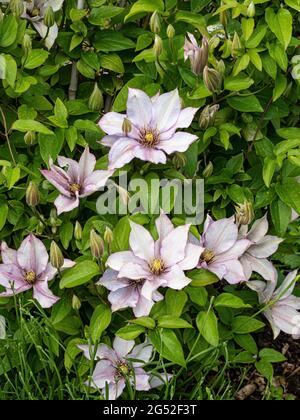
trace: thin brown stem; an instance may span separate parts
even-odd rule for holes
[[[3,125],[5,132],[4,134],[6,139],[10,155],[14,166],[16,166],[16,163],[12,149],[8,132],[6,119],[3,111],[1,105],[0,107],[0,112],[2,117]]]

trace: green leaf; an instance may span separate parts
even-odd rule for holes
[[[131,320],[127,321],[130,323],[136,324],[144,327],[148,329],[154,329],[156,325],[155,321],[151,318],[149,317],[144,316]]]
[[[78,263],[73,267],[63,272],[62,278],[60,282],[60,289],[66,288],[70,288],[78,286],[86,283],[90,281],[95,276],[100,274],[99,266],[95,262],[90,260],[86,260]]]
[[[63,223],[59,230],[59,236],[64,249],[68,249],[69,245],[70,242],[73,236],[73,224],[70,222],[65,222],[67,223]]]
[[[257,355],[258,351],[258,349],[255,341],[253,337],[249,334],[235,334],[234,336],[234,340],[236,341],[238,345],[247,351],[255,355]]]
[[[151,342],[159,354],[164,358],[181,366],[185,367],[186,365],[184,355],[181,344],[176,335],[171,329],[162,329],[158,330],[149,332],[149,338]]]
[[[241,24],[242,22],[242,28],[244,39],[247,41],[251,36],[253,32],[254,28],[255,22],[253,18],[242,18]]]
[[[254,80],[249,77],[245,75],[241,75],[237,76],[230,76],[225,78],[224,84],[224,88],[227,90],[234,91],[238,91],[242,90],[247,89],[254,83]]]
[[[291,207],[299,214],[300,214],[300,184],[293,178],[285,178],[282,182],[281,184],[276,184],[275,188],[276,192],[281,200],[286,204]]]
[[[52,324],[56,324],[62,321],[72,310],[71,300],[69,296],[63,296],[53,307],[53,308],[51,312],[51,320]]]
[[[246,42],[246,47],[247,49],[252,48],[256,48],[258,47],[265,36],[267,32],[267,25],[263,24],[259,24],[251,36]]]
[[[20,120],[15,121],[12,126],[13,131],[14,130],[21,131],[21,132],[34,131],[40,133],[49,135],[53,135],[53,132],[49,129],[43,124],[37,121],[33,120],[24,120],[20,119]]]
[[[280,236],[284,236],[285,233],[291,220],[291,208],[282,201],[278,199],[272,202],[270,207],[272,220],[274,226],[277,234]]]
[[[90,333],[93,343],[98,342],[103,332],[109,325],[111,321],[111,311],[110,309],[107,305],[103,304],[99,304],[95,309],[92,315],[90,323]]]
[[[167,328],[173,328],[171,329],[180,328],[193,328],[193,326],[189,323],[183,319],[180,318],[172,315],[164,315],[160,317],[159,317],[157,321],[158,323],[158,327]]]
[[[234,363],[254,363],[256,359],[255,356],[251,352],[247,351],[243,351],[236,355],[233,360]]]
[[[108,52],[116,51],[120,51],[128,49],[135,48],[135,43],[130,39],[124,36],[122,33],[111,30],[103,30],[97,32],[93,43],[94,47],[99,51]]]
[[[207,298],[208,294],[207,290],[203,287],[194,287],[190,286],[186,288],[186,290],[189,296],[190,300],[200,306],[205,306],[207,302]]]
[[[18,24],[16,18],[16,17],[11,14],[7,15],[9,16],[6,16],[0,26],[0,46],[4,48],[6,48],[10,46],[15,42],[17,35]]]
[[[259,357],[265,361],[266,362],[274,363],[278,363],[282,362],[286,360],[286,357],[281,353],[271,348],[263,348],[259,353]]]
[[[257,319],[246,316],[238,316],[234,318],[232,325],[233,332],[237,334],[247,334],[260,329],[264,327],[265,324]]]
[[[206,21],[204,17],[200,14],[193,13],[188,11],[178,11],[175,16],[175,20],[176,22],[181,21],[189,24],[197,28],[198,29],[206,29]]]
[[[191,287],[192,286],[197,287],[201,287],[205,286],[219,282],[219,278],[213,273],[207,270],[203,269],[195,269],[193,270],[188,272],[187,275],[188,278],[192,279]]]
[[[248,54],[244,54],[243,56],[238,58],[235,64],[232,72],[233,76],[237,76],[239,73],[247,68],[250,62],[250,58]]]
[[[125,17],[124,21],[126,22],[130,20],[134,20],[134,18],[139,17],[146,14],[147,13],[153,12],[157,10],[162,12],[164,9],[164,4],[163,0],[139,0],[134,2],[129,12]]]
[[[228,105],[232,107],[234,109],[241,112],[259,112],[259,113],[263,112],[263,109],[258,99],[254,95],[250,95],[245,97],[236,96],[228,98],[227,101]]]
[[[53,161],[55,161],[63,145],[64,138],[64,134],[62,130],[58,129],[55,134],[50,135],[46,134],[39,133],[38,137],[38,141],[40,149],[40,154],[44,161],[48,166],[50,157]]]
[[[256,370],[270,382],[272,381],[273,376],[274,372],[272,364],[264,360],[261,360],[255,363]]]
[[[79,45],[80,45],[84,38],[84,36],[80,34],[74,34],[72,37],[69,50],[70,52],[74,49]]]
[[[263,172],[263,179],[265,184],[269,189],[276,167],[276,160],[272,159],[273,158],[266,157],[264,161]]]
[[[111,70],[117,73],[123,73],[125,72],[123,63],[120,57],[116,54],[110,54],[108,55],[101,55],[100,58],[100,65],[101,67],[106,69]]]
[[[0,231],[2,230],[5,225],[7,217],[8,211],[8,205],[5,203],[0,203]]]
[[[263,66],[261,57],[255,49],[248,49],[247,52],[248,56],[249,55],[251,63],[260,71],[262,71],[262,66]]]
[[[50,53],[42,49],[34,49],[32,50],[31,50],[26,59],[24,66],[24,68],[29,69],[34,69],[42,65],[47,59]]]
[[[115,6],[100,6],[102,7],[92,8],[88,19],[91,24],[94,25],[99,25],[99,26],[103,25],[103,20],[108,19],[110,19],[120,14],[124,11],[124,8]]]
[[[198,329],[207,342],[213,346],[217,346],[219,344],[219,340],[218,323],[216,316],[213,311],[214,310],[209,310],[209,312],[201,311],[198,315],[196,319],[196,322]]]
[[[276,130],[277,134],[281,137],[285,139],[290,140],[290,139],[299,140],[300,138],[300,128],[294,127],[290,127],[286,128],[283,128]]]
[[[168,315],[172,315],[178,317],[182,314],[183,309],[187,301],[187,296],[185,292],[183,291],[177,291],[169,288],[166,293],[165,298],[165,302],[167,310]]]
[[[133,340],[138,337],[141,333],[145,332],[145,328],[143,326],[139,325],[127,325],[127,326],[120,328],[116,333],[116,335],[124,339],[125,340]]]
[[[280,98],[285,91],[287,86],[287,80],[286,76],[282,74],[278,74],[278,75],[275,82],[275,86],[273,90],[273,102]]]
[[[298,11],[299,13],[300,11],[300,0],[284,0],[287,5],[292,8]]]
[[[10,55],[3,55],[1,56],[0,57],[0,79],[4,79],[6,80],[10,87],[14,88],[17,75],[17,64],[13,57]]]
[[[127,250],[129,247],[129,236],[131,228],[130,229],[129,218],[128,216],[125,216],[119,220],[113,231],[114,236],[113,241],[111,245],[111,251],[113,252],[117,252]]]
[[[243,302],[243,300],[236,296],[232,294],[228,293],[222,293],[215,299],[214,306],[217,307],[222,306],[220,307],[239,308],[249,308],[252,306]]]
[[[290,43],[292,35],[293,23],[293,19],[291,14],[288,10],[283,8],[279,8],[277,15],[273,8],[267,8],[265,14],[265,18],[268,25],[271,30],[276,36],[285,49],[286,50]]]

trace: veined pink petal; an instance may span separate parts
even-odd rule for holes
[[[12,284],[14,289],[18,289],[23,286],[27,284],[24,279],[22,270],[21,269],[17,264],[7,263],[3,264],[0,264],[0,285],[8,289],[12,289]]]
[[[78,162],[72,159],[61,156],[58,156],[57,160],[60,167],[65,168],[67,168],[66,171],[71,183],[79,183],[79,167]]]
[[[108,299],[111,304],[111,308],[113,312],[117,311],[118,310],[128,308],[128,307],[133,308],[136,306],[139,298],[139,291],[133,286],[129,286],[121,288],[117,290],[110,292],[108,296]]]
[[[160,254],[163,261],[166,267],[170,267],[175,264],[181,262],[185,257],[185,255],[190,225],[183,225],[185,226],[180,226],[172,230],[163,240],[161,244]]]
[[[166,287],[169,287],[173,289],[180,290],[187,286],[191,281],[192,280],[187,277],[186,277],[182,269],[177,265],[172,265],[174,266],[170,267],[168,271],[161,274],[161,278],[166,282]]]
[[[282,331],[288,334],[298,335],[300,332],[300,314],[293,308],[284,304],[280,304],[276,303],[275,305],[271,307],[271,311],[274,322],[277,327]]]
[[[68,268],[70,268],[74,266],[75,264],[76,266],[76,262],[73,261],[69,259],[64,259],[64,262],[62,267],[61,268],[62,271]]]
[[[125,116],[127,115],[114,112],[108,112],[101,118],[98,124],[103,131],[109,135],[115,135],[123,138],[124,134],[122,127]]]
[[[105,389],[106,384],[114,383],[115,378],[114,380],[116,370],[109,360],[100,360],[96,365],[92,377],[92,381],[94,386],[100,389]]]
[[[55,205],[57,210],[57,214],[59,215],[64,212],[68,212],[79,206],[79,199],[78,195],[77,195],[73,197],[68,197],[64,195],[59,195],[54,202]]]
[[[135,344],[134,340],[125,340],[117,336],[116,336],[113,343],[113,347],[115,351],[119,358],[124,358],[129,353],[130,353],[133,348]]]
[[[138,128],[142,129],[149,126],[152,119],[152,104],[151,100],[147,94],[141,90],[137,89],[133,89],[129,88],[128,90],[127,111],[127,118]]]
[[[194,35],[189,32],[188,31],[187,36],[194,47],[198,47],[198,44],[194,36]]]
[[[150,275],[151,277],[151,273],[149,269],[142,264],[138,264],[130,262],[123,265],[122,266],[119,272],[118,276],[119,278],[123,278],[125,277],[131,279],[137,280],[145,278],[149,278]]]
[[[254,271],[261,275],[265,280],[272,282],[276,285],[277,277],[277,272],[275,268],[271,262],[266,259],[262,258],[256,258],[251,255],[248,252],[240,258],[241,264],[242,262],[247,281],[250,277],[253,270]],[[250,271],[250,276],[249,274]]]
[[[120,137],[112,146],[109,152],[109,165],[108,170],[120,168],[131,161],[131,160],[135,158],[135,149],[138,144],[136,140],[124,137]]]
[[[84,183],[85,178],[87,178],[93,171],[96,163],[96,159],[94,155],[93,154],[89,152],[89,147],[85,147],[84,151],[81,156],[79,162],[78,167],[79,165],[79,174],[80,184]]]
[[[114,400],[118,398],[122,393],[125,387],[125,381],[123,378],[118,381],[119,382],[110,383],[108,387],[108,399],[110,400]],[[104,394],[105,396],[105,390],[103,390]]]
[[[89,360],[93,359],[94,360],[102,359],[106,359],[110,361],[110,363],[115,364],[116,364],[117,360],[117,355],[115,351],[105,344],[100,344],[96,349],[95,346],[91,345],[77,345],[78,348],[82,350],[85,357]]]
[[[238,229],[234,222],[233,217],[228,219],[223,219],[216,221],[212,222],[204,233],[205,240],[204,246],[208,249],[213,250],[215,254],[220,254],[230,249],[234,245],[237,240],[238,234]]]
[[[71,196],[70,189],[70,184],[71,180],[67,173],[60,168],[54,165],[51,165],[51,170],[41,170],[41,172],[46,179],[60,192],[65,195],[70,197]]]
[[[157,128],[158,132],[163,132],[168,130],[175,125],[178,119],[180,112],[181,108],[181,104],[178,91],[177,89],[173,90],[173,91],[160,95],[155,102],[153,109],[153,114],[152,125]]]
[[[17,264],[17,251],[14,250],[8,247],[7,243],[4,241],[2,241],[0,248],[1,252],[2,260],[4,264]]]
[[[133,312],[136,318],[137,317],[147,316],[150,314],[153,304],[154,306],[154,302],[155,301],[144,298],[140,293],[139,298],[134,308],[133,307]]]
[[[168,216],[161,210],[160,215],[156,220],[155,222],[156,228],[159,238],[160,242],[174,229],[173,225]]]
[[[122,251],[110,255],[107,260],[106,263],[107,266],[116,271],[119,272],[122,266],[126,263],[141,263],[144,261],[137,257],[136,257],[132,251]]]
[[[204,268],[214,273],[220,280],[223,279],[227,271],[227,267],[222,263],[214,262],[207,265],[206,263],[204,263],[200,264],[200,268]]]
[[[162,150],[158,150],[154,148],[150,148],[144,147],[138,144],[137,145],[134,150],[134,157],[139,159],[157,164],[160,163],[165,164],[167,159],[165,154]]]
[[[188,128],[191,124],[193,120],[195,115],[199,108],[187,107],[180,111],[180,113],[178,119],[176,123],[176,127],[179,128]]]
[[[37,275],[38,275],[44,272],[47,266],[49,257],[48,256],[47,251],[42,241],[37,238],[32,234],[29,234],[23,241],[20,246],[17,252],[17,257],[18,263],[20,267],[27,271],[33,271]]]
[[[142,368],[135,368],[135,382],[136,390],[141,391],[147,391],[151,388],[150,385],[149,381],[150,377]]]
[[[182,152],[186,151],[193,142],[197,140],[198,137],[189,133],[183,132],[178,132],[174,134],[174,136],[166,140],[161,140],[157,146],[155,146],[159,149],[161,149],[164,151],[168,154],[175,153],[173,152],[179,151],[177,152]]]
[[[178,263],[178,266],[183,270],[188,270],[192,269],[196,267],[199,261],[201,253],[205,250],[204,249],[198,245],[195,245],[191,243],[188,243],[185,250],[185,256],[183,260]]]
[[[141,295],[148,300],[152,300],[154,292],[160,287],[166,287],[167,285],[167,280],[162,277],[164,276],[155,276],[157,277],[152,276],[154,277],[148,280],[149,279],[147,279],[142,287],[141,291]]]
[[[150,361],[153,351],[153,347],[146,339],[146,341],[138,345],[134,346],[134,347],[130,354],[127,355],[127,359],[129,360],[130,358],[135,359],[141,360],[143,362],[132,362],[134,367],[139,367],[146,363]]]
[[[237,260],[229,260],[227,261],[223,261],[220,263],[226,267],[226,272],[224,275],[225,280],[226,280],[231,284],[238,284],[238,283],[246,281],[246,278],[244,273],[242,264]]]
[[[216,254],[215,261],[219,262],[237,259],[243,255],[248,249],[251,244],[251,242],[246,239],[241,239],[236,242],[231,248],[224,252],[217,255]]]
[[[131,230],[129,240],[130,247],[134,254],[136,256],[150,263],[153,258],[154,260],[154,241],[152,237],[148,231],[142,226],[133,222],[130,222]]]
[[[32,288],[32,285],[27,284],[24,283],[22,286],[11,289],[7,288],[5,292],[0,293],[0,297],[11,297],[20,293],[22,293]]]
[[[52,293],[48,287],[48,283],[44,281],[37,281],[33,286],[33,296],[40,304],[43,308],[49,308],[55,304],[60,298],[56,296]]]
[[[153,388],[158,387],[168,383],[171,378],[172,378],[172,374],[167,374],[164,372],[158,372],[157,375],[152,375],[150,379],[150,384],[152,389]]]
[[[45,270],[41,274],[39,278],[41,280],[43,280],[47,282],[53,279],[57,273],[57,269],[52,266],[51,263],[48,263]]]
[[[108,147],[112,147],[114,143],[118,140],[119,140],[120,137],[115,135],[107,135],[102,138],[100,142],[99,140],[98,143],[104,146]]]
[[[114,270],[110,269],[107,269],[104,273],[103,275],[96,284],[104,286],[106,288],[111,291],[115,291],[122,288],[127,287],[130,283],[129,279],[125,278],[118,278],[118,272]]]
[[[267,234],[268,229],[268,225],[267,214],[260,219],[256,220],[253,224],[247,236],[248,239],[255,243],[259,241]]]
[[[250,247],[249,248],[247,252],[251,254],[252,256],[260,258],[266,258],[270,256],[276,252],[280,243],[284,240],[275,236],[271,236],[267,235],[257,242]]]
[[[294,270],[288,274],[282,283],[277,289],[275,293],[274,294],[274,298],[278,298],[281,294],[280,300],[290,296],[292,293],[295,287],[295,283],[294,281],[297,275],[297,270]]]
[[[82,187],[82,191],[80,195],[80,197],[86,197],[97,191],[103,187],[104,187],[107,181],[113,173],[115,171],[100,170],[96,170],[88,175],[84,180]]]
[[[266,317],[269,322],[273,332],[273,336],[275,340],[276,339],[280,333],[280,329],[276,324],[273,318],[272,312],[271,309],[267,308],[263,313],[265,317]]]
[[[299,310],[300,308],[300,298],[292,295],[291,296],[285,297],[282,301],[282,303],[291,307],[294,309]]]

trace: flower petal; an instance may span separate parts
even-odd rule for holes
[[[80,182],[79,177],[79,164],[75,160],[61,156],[58,156],[57,161],[61,168],[67,168],[66,171],[71,183],[78,183]]]
[[[2,260],[4,264],[17,264],[17,251],[12,249],[8,247],[7,243],[4,241],[2,241],[0,247],[1,254]]]
[[[285,299],[285,298],[290,296],[292,293],[295,287],[295,281],[294,281],[297,275],[297,270],[294,270],[288,274],[280,286],[276,291],[274,294],[274,298],[278,298],[281,294],[280,300]]]
[[[149,315],[154,304],[154,301],[152,300],[147,299],[143,296],[140,293],[139,298],[134,308],[133,307],[133,312],[136,318]]]
[[[253,224],[247,236],[248,239],[255,243],[259,241],[267,234],[268,230],[268,225],[267,214],[260,219],[256,220]]]
[[[79,165],[79,175],[80,183],[83,184],[85,180],[85,178],[93,172],[96,163],[96,159],[93,154],[89,152],[89,147],[85,147],[84,151],[81,156],[79,162],[78,167]]]
[[[8,289],[12,289],[12,285],[15,291],[21,287],[22,287],[27,284],[25,280],[24,281],[23,273],[21,269],[17,264],[6,263],[4,264],[0,264],[0,285]]]
[[[160,95],[155,102],[153,109],[153,116],[152,125],[157,128],[158,132],[163,132],[168,130],[175,125],[179,117],[180,112],[181,108],[181,104],[179,96],[178,89],[174,89],[173,91]]]
[[[175,264],[178,263],[184,259],[186,254],[186,249],[190,225],[186,225],[177,227],[170,232],[163,240],[161,245],[160,254],[163,261],[166,267],[170,267]]]
[[[37,275],[38,275],[44,272],[47,266],[49,257],[48,256],[46,248],[41,240],[37,238],[32,234],[30,234],[24,239],[19,248],[17,252],[17,257],[18,263],[24,270],[29,271],[33,271]]]
[[[142,264],[138,264],[129,262],[131,263],[127,263],[122,266],[119,272],[118,277],[121,278],[125,277],[130,279],[137,280],[145,278],[148,278],[151,274],[149,269]]]
[[[82,350],[85,357],[89,360],[94,359],[92,360],[106,359],[110,361],[110,363],[115,364],[117,361],[117,356],[115,352],[115,351],[105,344],[100,344],[96,349],[95,346],[91,345],[77,345],[78,348]]]
[[[98,388],[101,389],[105,388],[107,382],[109,384],[114,382],[115,371],[116,371],[114,367],[109,360],[100,360],[96,365],[92,377],[93,385]]]
[[[226,267],[226,273],[224,274],[224,278],[228,283],[233,284],[237,284],[246,281],[246,278],[244,273],[242,264],[237,260],[229,260],[221,263]]]
[[[116,336],[113,343],[113,347],[115,351],[119,358],[123,358],[129,354],[133,348],[135,344],[135,341],[133,340],[125,340],[117,336]]]
[[[131,308],[135,308],[139,298],[139,292],[136,287],[132,286],[127,286],[114,291],[110,292],[108,296],[108,299],[111,304],[112,313],[113,312],[130,307]]]
[[[192,269],[196,267],[199,261],[201,253],[205,250],[203,248],[197,245],[191,244],[193,243],[188,243],[185,249],[185,256],[183,260],[178,263],[178,266],[183,270],[188,270]]]
[[[251,268],[251,271],[250,276],[246,275],[247,281],[250,277],[253,270],[254,271],[259,274],[266,280],[272,282],[276,284],[277,280],[277,271],[271,262],[266,259],[262,258],[256,258],[251,255],[247,253],[243,256],[242,256],[240,260],[244,268],[244,273],[245,271],[245,266]]]
[[[108,169],[110,170],[120,168],[131,161],[131,160],[135,158],[135,149],[138,144],[136,140],[124,137],[120,137],[112,146],[109,152],[108,159],[109,157],[109,165]]]
[[[55,205],[57,210],[57,214],[59,215],[64,212],[68,212],[79,206],[79,199],[78,195],[77,195],[73,197],[68,197],[64,195],[59,195],[54,202]]]
[[[227,218],[210,223],[206,231],[204,231],[204,246],[208,249],[213,250],[215,254],[220,254],[230,249],[234,245],[237,240],[238,234],[238,229],[234,222],[234,218],[225,219]]]
[[[176,152],[185,152],[193,142],[197,140],[198,137],[189,133],[183,132],[178,132],[174,134],[174,136],[166,140],[161,140],[157,146],[155,146],[159,149],[161,149],[168,154],[170,154]]]
[[[103,131],[109,135],[114,135],[123,137],[124,133],[122,127],[126,115],[114,112],[108,112],[101,118],[98,124]]]
[[[257,242],[250,247],[249,248],[247,252],[251,254],[252,256],[260,258],[266,258],[270,256],[276,252],[280,243],[284,240],[275,236],[271,236],[267,235]]]
[[[54,165],[51,165],[51,170],[41,170],[41,172],[46,179],[55,187],[58,191],[67,196],[71,196],[70,189],[70,182],[71,182],[70,178],[65,171],[64,171],[60,168]]]
[[[37,281],[33,286],[33,296],[40,304],[43,308],[49,308],[53,306],[60,298],[56,296],[52,293],[48,287],[48,286],[47,282],[41,281]]]
[[[111,170],[110,171],[104,170],[96,170],[87,176],[84,181],[82,185],[82,191],[80,195],[80,197],[86,197],[99,190],[104,187],[107,181],[113,173],[115,171]]]
[[[126,263],[132,263],[130,262],[138,263],[142,263],[143,261],[135,256],[132,251],[122,251],[113,254],[109,256],[106,262],[106,265],[112,269],[116,271],[120,271],[121,267]]]
[[[137,127],[142,129],[149,126],[152,119],[152,104],[151,100],[147,94],[141,90],[129,88],[128,90],[127,111],[127,117],[133,125]]]
[[[136,359],[141,361],[142,362],[137,362],[133,361],[132,363],[134,367],[139,367],[149,362],[151,358],[153,351],[153,347],[146,339],[146,341],[140,344],[135,346],[130,354],[128,354],[127,359]]]
[[[135,386],[137,391],[147,391],[151,388],[150,385],[149,381],[150,377],[142,368],[136,368],[135,371]]]
[[[164,152],[160,150],[158,150],[154,148],[150,148],[144,147],[138,144],[134,150],[134,157],[144,161],[151,162],[155,164],[161,163],[164,164],[166,163],[166,156]]]
[[[223,253],[219,254],[215,257],[215,261],[221,262],[226,261],[233,260],[237,259],[242,256],[249,247],[250,244],[251,246],[251,242],[246,239],[241,239],[236,242],[232,247]]]
[[[178,119],[176,123],[176,128],[188,128],[191,124],[197,111],[198,111],[198,108],[187,107],[180,111],[180,113]]]
[[[154,241],[152,237],[148,231],[142,226],[133,222],[130,222],[131,230],[129,240],[130,247],[134,254],[136,256],[148,262],[150,262],[154,257]]]
[[[118,272],[114,270],[110,269],[107,269],[104,273],[103,275],[96,284],[104,286],[107,289],[111,291],[115,291],[117,290],[128,286],[130,282],[127,278],[118,278]]]
[[[173,289],[180,290],[187,286],[192,280],[185,276],[185,275],[182,269],[177,265],[173,265],[169,270],[161,275],[161,277],[166,283],[166,287],[169,287]]]

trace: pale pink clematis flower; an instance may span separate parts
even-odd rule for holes
[[[96,159],[94,155],[89,152],[89,148],[86,147],[79,161],[79,162],[59,155],[58,160],[59,167],[55,165],[50,160],[50,170],[41,170],[42,173],[47,180],[58,189],[61,194],[56,198],[54,203],[57,209],[58,215],[64,212],[68,212],[79,206],[79,199],[90,195],[104,187],[108,179],[113,173],[113,171],[105,170],[94,170]],[[67,170],[60,169],[67,166]]]
[[[204,230],[199,243],[202,248],[198,267],[206,269],[217,275],[220,279],[224,279],[233,284],[239,283],[246,280],[243,270],[243,268],[239,260],[251,243],[246,239],[238,240],[238,228],[234,221],[234,217],[213,221],[211,217],[208,214],[204,226]]]
[[[195,38],[191,33],[187,33],[185,40],[184,49],[184,58],[185,62],[188,58],[190,60],[191,70],[197,75],[201,74],[207,64],[208,60],[209,50],[209,46],[207,38],[203,37],[202,41],[202,45],[200,48]]]
[[[191,280],[185,276],[184,270],[188,270],[196,267],[200,255],[201,247],[188,243],[188,234],[190,225],[185,225],[174,228],[170,220],[165,214],[161,214],[156,220],[156,227],[159,239],[155,241],[147,230],[143,227],[135,223],[131,222],[131,231],[129,241],[131,250],[114,253],[107,259],[107,266],[118,272],[118,279],[127,278],[143,283],[140,292],[143,297],[150,301],[156,299],[155,291],[160,287],[168,287],[179,290],[183,288],[189,284]]]
[[[163,296],[157,291],[153,292],[151,300],[145,298],[142,294],[142,288],[146,280],[142,279],[134,280],[126,278],[118,278],[118,272],[110,269],[107,269],[101,279],[96,284],[101,285],[111,291],[109,292],[108,299],[111,304],[112,312],[129,307],[133,308],[133,312],[136,317],[148,316],[154,303],[163,299]]]
[[[272,281],[265,282],[260,280],[247,282],[248,287],[258,292],[259,302],[264,305],[271,304],[263,313],[268,320],[272,328],[275,340],[281,331],[292,335],[296,338],[300,338],[300,314],[298,311],[300,308],[300,298],[292,295],[295,285],[295,280],[297,275],[297,271],[293,271],[287,275],[285,279],[279,287],[275,290],[276,286],[276,282],[270,282]]]
[[[182,152],[186,151],[189,147],[198,137],[189,133],[180,131],[176,133],[177,128],[186,128],[190,126],[195,114],[198,109],[189,107],[182,110],[179,94],[177,89],[161,95],[158,94],[151,98],[141,90],[128,88],[127,115],[114,112],[110,112],[104,115],[99,121],[99,125],[104,132],[109,134],[102,139],[100,143],[111,148],[109,154],[109,169],[121,168],[135,158],[154,163],[166,163],[167,155],[177,151]]]
[[[280,243],[284,240],[275,236],[267,235],[268,229],[268,224],[267,215],[266,215],[254,222],[249,232],[248,231],[248,226],[245,225],[240,227],[239,237],[250,240],[251,244],[242,257],[241,255],[240,262],[242,263],[246,279],[249,280],[253,271],[254,271],[261,275],[265,280],[275,282],[276,284],[277,276],[277,272],[273,265],[267,258],[276,252]]]
[[[6,292],[0,293],[1,297],[9,297],[23,292],[32,288],[33,290],[33,296],[40,304],[44,308],[48,308],[55,304],[59,299],[48,289],[48,282],[54,278],[58,271],[49,263],[49,257],[46,248],[42,242],[31,233],[23,241],[17,251],[10,248],[3,241],[1,245],[1,253],[3,264],[0,264],[0,284],[6,288]],[[65,260],[63,268],[72,267],[75,263],[69,260]]]
[[[122,339],[116,336],[113,343],[113,349],[102,343],[96,348],[86,345],[77,345],[83,351],[85,357],[90,360],[93,358],[98,361],[95,368],[90,385],[95,388],[101,389],[105,397],[107,387],[108,393],[108,400],[116,400],[122,393],[126,385],[126,378],[137,391],[147,391],[154,387],[161,385],[169,379],[170,375],[161,374],[160,377],[165,379],[159,380],[146,372],[143,367],[150,359],[154,348],[146,341],[143,343],[135,346],[134,340],[128,341]]]

